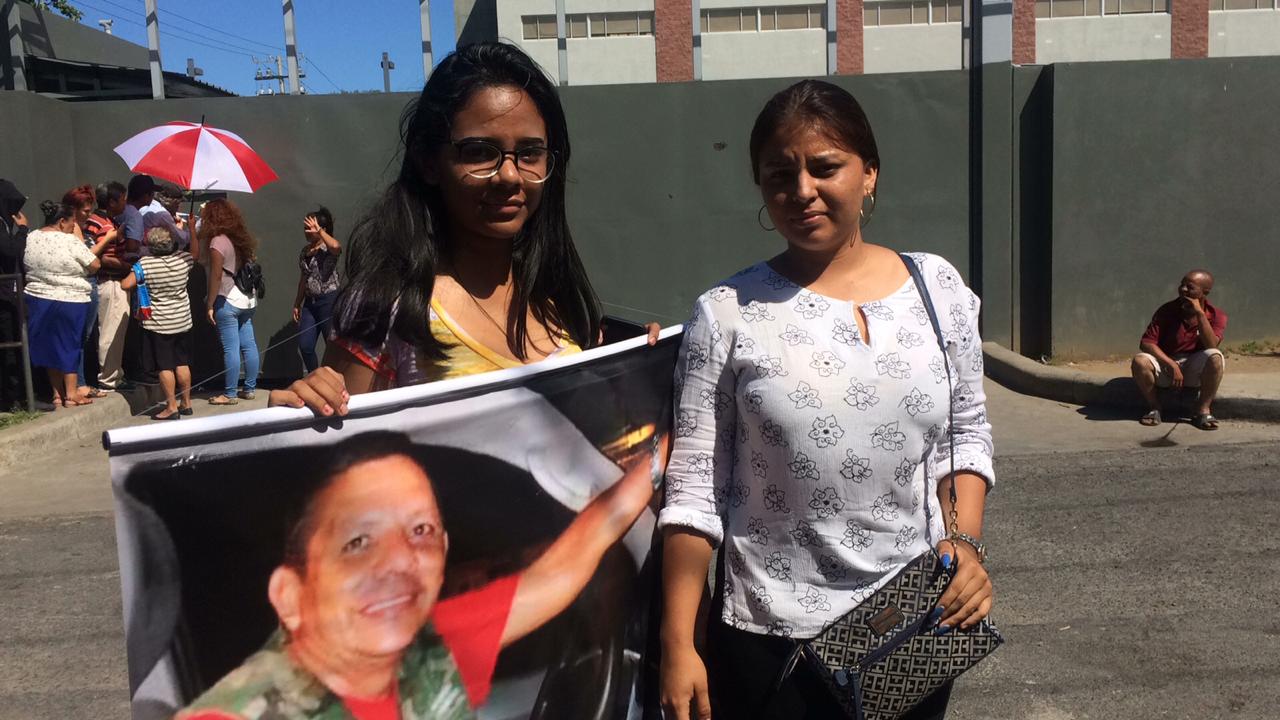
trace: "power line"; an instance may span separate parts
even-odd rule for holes
[[[327,75],[314,61],[308,57],[303,60],[309,64],[337,90],[343,92],[342,88]]]
[[[282,46],[266,43],[241,35],[220,29],[185,16],[166,8],[161,8],[160,11],[165,15],[171,15],[184,21],[250,44],[257,45],[272,51],[279,51]],[[263,51],[261,49],[245,48],[219,38],[213,38],[197,35],[211,41],[225,44],[251,53]],[[131,12],[138,12],[138,8],[131,8],[111,0],[99,0],[119,9]]]
[[[244,48],[239,48],[228,43],[224,45],[209,44],[213,42],[222,42],[215,39],[193,34],[195,37],[189,37],[185,34],[177,34],[185,31],[167,29],[161,25],[161,35],[170,37],[172,39],[188,42],[208,48],[230,54],[252,56],[252,52]],[[120,21],[141,27],[145,29],[145,24],[136,20],[126,17],[122,17],[112,12],[83,1],[78,0],[78,4],[82,6],[113,18]]]

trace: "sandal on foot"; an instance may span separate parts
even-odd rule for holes
[[[161,414],[165,411],[160,411],[151,415],[151,419],[155,421],[179,420],[181,416],[179,410],[176,410],[167,415]]]
[[[1162,421],[1161,415],[1159,410],[1151,410],[1139,419],[1139,423],[1144,426],[1153,427],[1160,425]]]
[[[62,407],[71,407],[89,405],[93,403],[93,400],[88,398],[68,399],[64,398],[62,402]]]
[[[238,400],[224,395],[220,395],[209,398],[208,403],[215,406],[234,405],[238,403]]]
[[[189,416],[193,415],[193,407],[189,405],[181,408],[181,405],[179,409],[179,414],[183,416]]]
[[[1191,424],[1198,429],[1206,431],[1213,431],[1218,429],[1219,424],[1216,418],[1212,415],[1208,413],[1202,413],[1194,416],[1191,420]]]
[[[88,388],[86,392],[81,393],[81,398],[98,399],[107,397],[108,393],[98,388]]]
[[[237,397],[244,400],[250,401],[254,400],[256,396],[254,391],[246,391],[242,390],[237,393]]]

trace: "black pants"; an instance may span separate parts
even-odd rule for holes
[[[775,693],[776,678],[795,646],[791,640],[736,630],[713,618],[708,627],[706,660],[712,701],[712,717],[722,720],[841,720],[847,716],[818,676],[802,658],[786,681]],[[951,689],[949,682],[904,716],[901,720],[941,720],[945,715]]]

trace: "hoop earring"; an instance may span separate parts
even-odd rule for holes
[[[865,227],[870,223],[876,207],[876,198],[873,191],[864,196],[863,202],[859,212],[860,216],[860,227]],[[870,208],[866,210],[866,200],[870,199]]]
[[[776,230],[776,227],[771,227],[765,226],[763,219],[763,215],[766,209],[766,205],[762,205],[759,210],[757,214],[757,221],[761,228],[767,232],[771,232]]]

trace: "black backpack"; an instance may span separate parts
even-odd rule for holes
[[[233,276],[236,287],[247,296],[261,300],[265,298],[266,286],[261,265],[254,259],[249,259],[241,266]]]

